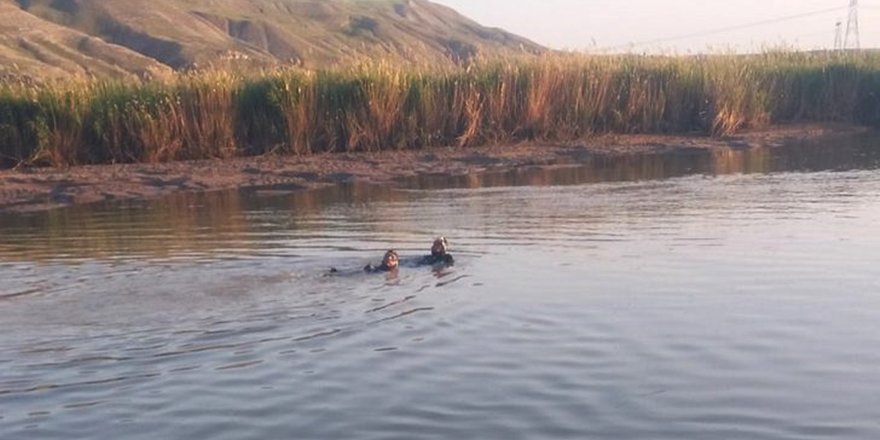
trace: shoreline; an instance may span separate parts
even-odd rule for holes
[[[528,166],[575,165],[591,157],[649,154],[672,154],[697,151],[737,150],[774,147],[789,143],[840,139],[868,132],[871,128],[849,124],[797,124],[743,132],[726,138],[711,138],[701,135],[606,135],[568,143],[530,143],[461,148],[450,147],[370,153],[332,153],[302,156],[266,156],[152,164],[87,165],[63,169],[45,168],[0,171],[0,212],[22,213],[44,211],[75,205],[120,200],[146,200],[183,192],[200,192],[261,187],[290,191],[310,190],[346,182],[392,184],[395,179],[430,174],[461,175]]]

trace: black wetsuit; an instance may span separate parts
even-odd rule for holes
[[[454,264],[454,257],[450,254],[433,254],[423,257],[418,263],[419,266],[432,266],[445,265],[450,266]]]
[[[431,254],[414,261],[410,260],[409,262],[400,264],[409,267],[440,266],[450,266],[454,265],[454,258],[449,254]],[[387,273],[397,271],[398,267],[393,268],[384,263],[378,265],[368,264],[363,268],[363,272],[368,273]],[[334,275],[343,272],[335,268],[331,268],[328,275]]]
[[[360,272],[369,273],[371,274],[376,273],[388,273],[392,272],[396,270],[396,268],[393,269],[384,264],[382,264],[375,266],[372,264],[367,264]],[[351,275],[359,272],[353,271],[341,270],[335,267],[331,267],[329,271],[324,276],[346,275],[345,274]]]
[[[384,264],[377,266],[370,264],[364,267],[363,271],[367,273],[384,273],[391,272],[395,270]]]

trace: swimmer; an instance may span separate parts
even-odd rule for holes
[[[381,264],[377,266],[370,264],[364,267],[364,272],[371,273],[380,273],[396,271],[399,267],[399,257],[396,251],[392,250],[388,250],[384,256]]]
[[[433,243],[431,249],[431,254],[426,256],[419,260],[418,265],[423,266],[430,266],[445,265],[450,266],[454,264],[454,259],[452,255],[448,253],[448,240],[444,237],[438,237]]]

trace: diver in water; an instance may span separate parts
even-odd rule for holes
[[[392,250],[388,250],[384,256],[382,262],[379,266],[375,266],[370,264],[364,267],[364,272],[371,273],[378,273],[391,272],[396,271],[399,267],[399,257],[396,251]]]
[[[362,272],[371,273],[387,273],[396,272],[400,266],[400,260],[396,250],[388,250],[385,254],[380,265],[367,264],[363,269]],[[329,276],[340,275],[346,273],[350,273],[346,271],[338,269],[332,266],[325,276]]]
[[[424,257],[418,262],[418,266],[430,266],[445,265],[450,266],[454,264],[454,259],[452,255],[448,253],[448,240],[444,237],[440,237],[435,240],[431,248],[431,254]]]
[[[445,266],[452,266],[454,263],[454,258],[448,251],[448,243],[447,239],[443,237],[439,237],[433,243],[431,250],[431,254],[414,261],[410,260],[405,264],[409,267],[430,266],[436,267]],[[370,273],[385,273],[396,272],[400,267],[400,258],[395,250],[390,250],[386,252],[380,265],[369,264],[363,268],[363,272]],[[325,276],[330,276],[343,273],[333,266]]]

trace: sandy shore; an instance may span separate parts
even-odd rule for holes
[[[743,133],[737,136],[723,139],[712,139],[701,136],[604,136],[568,144],[529,144],[472,148],[444,148],[416,151],[316,155],[301,157],[264,157],[184,162],[163,164],[136,164],[85,166],[62,169],[44,168],[0,171],[0,211],[20,212],[46,210],[75,204],[114,200],[154,198],[177,192],[218,190],[251,187],[276,186],[286,190],[303,190],[349,181],[389,183],[395,178],[430,173],[457,175],[522,166],[572,164],[595,155],[618,155],[652,153],[671,153],[699,150],[767,148],[791,142],[840,138],[864,132],[869,129],[850,125],[820,125],[812,124],[780,127]]]

